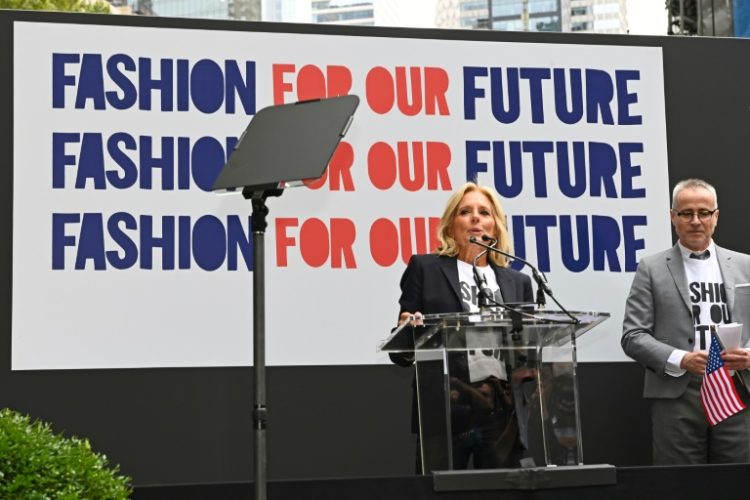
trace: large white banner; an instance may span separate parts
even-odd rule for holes
[[[266,244],[267,362],[272,365],[371,364],[388,360],[375,349],[397,320],[400,276],[410,255],[434,249],[436,223],[450,192],[471,178],[496,189],[504,202],[516,252],[545,271],[556,297],[567,309],[610,312],[612,318],[582,337],[578,357],[583,361],[624,361],[619,342],[624,302],[638,259],[670,245],[663,69],[661,48],[516,43],[280,33],[261,33],[17,22],[14,26],[14,167],[12,369],[43,369],[230,366],[252,364],[252,239],[249,203],[239,197],[219,197],[208,191],[237,138],[258,110],[272,104],[350,93],[361,96],[353,126],[338,149],[323,180],[270,199]]]

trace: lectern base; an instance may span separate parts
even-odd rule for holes
[[[514,469],[463,470],[459,471],[433,471],[433,490],[438,491],[503,490],[515,489],[520,490],[529,490],[585,486],[616,485],[616,467],[606,464],[524,468]]]

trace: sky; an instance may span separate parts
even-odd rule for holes
[[[650,35],[666,35],[668,18],[664,0],[627,0],[626,5],[628,16],[629,34]]]

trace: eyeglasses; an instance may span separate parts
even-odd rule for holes
[[[708,219],[719,209],[709,210],[703,209],[697,211],[687,210],[678,212],[674,210],[672,210],[680,219],[686,222],[692,221],[693,217],[697,216],[699,220],[703,221]]]

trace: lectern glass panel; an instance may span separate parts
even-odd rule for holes
[[[526,310],[520,313],[497,310],[476,314],[462,313],[425,316],[421,325],[404,325],[381,344],[380,350],[391,352],[413,352],[415,358],[421,453],[424,471],[445,470],[510,468],[525,465],[574,465],[583,463],[576,375],[576,338],[609,316],[601,313],[572,313],[580,321],[574,325],[570,318],[557,311]]]

